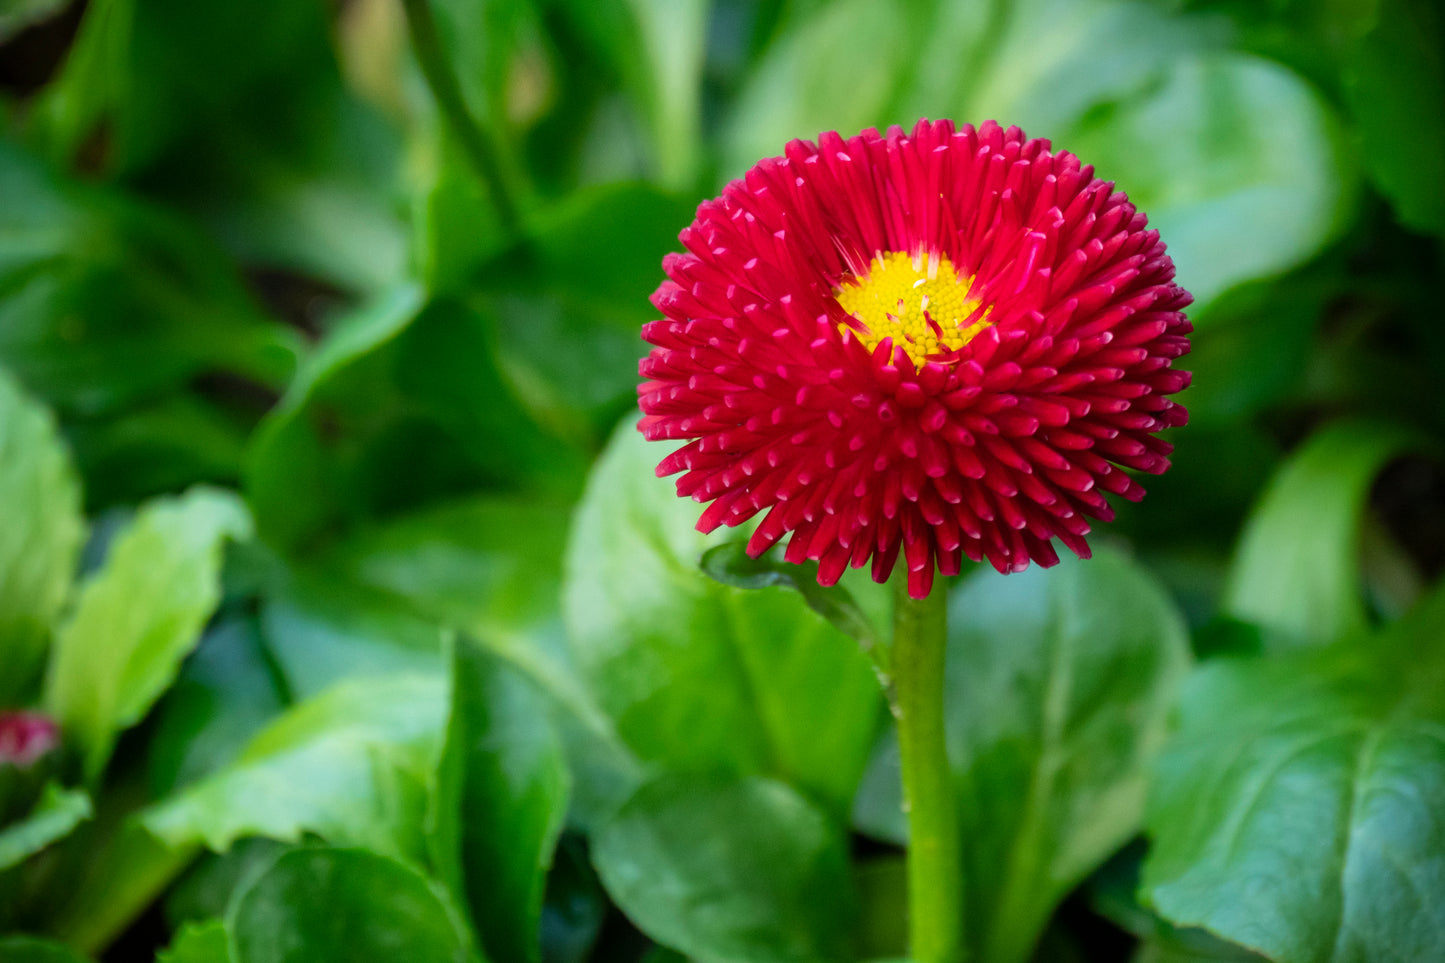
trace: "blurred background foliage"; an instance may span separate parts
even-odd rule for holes
[[[792,591],[793,578],[700,572],[694,505],[674,498],[629,423],[649,296],[697,203],[793,138],[936,117],[1015,124],[1083,157],[1150,214],[1195,299],[1189,427],[1176,433],[1176,466],[1106,530],[1099,560],[1008,578],[968,575],[954,591],[951,724],[969,870],[969,938],[977,961],[1444,959],[1445,596],[1433,587],[1445,562],[1443,247],[1445,218],[1445,20],[1428,0],[116,0],[0,0],[0,708],[38,707],[60,724],[60,744],[33,765],[0,764],[0,935],[5,961],[164,960],[826,961],[902,957],[902,844],[894,746],[862,642],[888,623],[887,596],[860,578],[828,597]]]

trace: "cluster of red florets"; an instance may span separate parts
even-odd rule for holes
[[[648,439],[687,441],[657,468],[660,475],[682,472],[677,492],[708,503],[698,528],[740,524],[763,512],[748,548],[756,556],[789,534],[788,561],[817,560],[822,584],[871,560],[873,578],[886,580],[902,550],[912,596],[925,597],[937,572],[956,574],[965,556],[1008,571],[1058,562],[1052,538],[1087,557],[1088,518],[1111,519],[1106,492],[1137,500],[1144,491],[1123,469],[1162,473],[1172,447],[1155,433],[1185,423],[1186,411],[1168,396],[1186,387],[1190,376],[1171,364],[1188,350],[1187,292],[1173,283],[1174,265],[1142,213],[1074,156],[1010,128],[922,121],[912,130],[792,142],[783,157],[764,160],[700,209],[680,238],[687,252],[663,260],[667,278],[652,299],[665,318],[646,325],[642,336],[655,347],[640,365],[641,430]],[[875,257],[892,252],[947,258],[988,323],[961,346],[913,363],[904,347],[885,337],[871,349],[851,332],[866,327],[837,303],[840,287],[864,277]]]

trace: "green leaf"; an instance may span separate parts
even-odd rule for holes
[[[334,573],[309,568],[289,569],[285,581],[264,594],[261,617],[267,650],[291,698],[299,700],[321,693],[338,681],[419,673],[440,677],[446,669],[442,654],[444,632],[433,620],[419,617],[393,597],[335,577]]]
[[[794,565],[767,555],[754,559],[746,553],[746,539],[738,539],[707,549],[700,558],[700,567],[706,574],[725,585],[742,589],[758,589],[770,587],[784,587],[799,592],[810,607],[841,632],[855,640],[885,675],[888,671],[889,651],[875,625],[855,601],[847,588],[841,585],[823,586],[817,582],[817,562]]]
[[[566,560],[564,608],[573,659],[592,696],[614,722],[623,740],[640,758],[673,769],[743,775],[757,773],[787,779],[840,815],[847,810],[875,732],[882,700],[867,661],[855,643],[810,610],[796,593],[778,588],[739,590],[716,583],[696,567],[702,552],[719,541],[696,533],[697,504],[675,496],[672,482],[656,478],[654,467],[668,446],[647,444],[629,421],[623,424],[594,470],[574,523]]]
[[[1124,931],[1136,937],[1141,945],[1132,963],[1203,963],[1208,960],[1223,963],[1262,963],[1264,958],[1244,948],[1222,940],[1203,929],[1175,927],[1152,910],[1142,905],[1139,898],[1140,875],[1147,845],[1141,838],[1128,846],[1107,863],[1086,883],[1089,907]]]
[[[1144,869],[1144,894],[1165,917],[1180,925],[1197,925],[1284,963],[1431,960],[1445,949],[1444,829],[1438,817],[1445,804],[1445,591],[1437,590],[1386,633],[1348,645],[1259,659],[1219,659],[1198,668],[1183,693],[1178,731],[1158,763],[1148,812],[1153,845]]]
[[[0,939],[0,958],[9,963],[89,963],[85,958],[77,954],[67,945],[42,939],[24,936],[11,936]]]
[[[259,428],[247,461],[246,485],[263,537],[284,550],[302,549],[381,514],[391,514],[435,500],[487,488],[527,487],[566,495],[575,488],[582,468],[581,457],[548,434],[524,411],[496,365],[496,347],[486,319],[459,302],[443,300],[425,306],[419,288],[399,287],[341,321],[308,361],[282,403]]]
[[[490,959],[520,963],[540,961],[539,931],[545,879],[566,813],[570,780],[561,746],[546,719],[546,707],[524,679],[488,653],[462,639],[455,647],[452,707],[429,832],[433,861],[459,900],[466,905]]]
[[[497,319],[500,355],[507,373],[532,411],[561,435],[599,446],[621,411],[635,402],[636,363],[646,348],[638,333],[642,325],[657,316],[648,299],[663,278],[660,259],[678,246],[678,232],[694,215],[695,203],[644,184],[622,183],[579,189],[534,218],[525,258],[501,258],[472,281],[480,290],[477,306]]]
[[[313,354],[304,361],[281,404],[258,427],[246,463],[246,494],[256,513],[259,533],[268,541],[284,548],[302,543],[339,515],[338,492],[341,486],[340,469],[327,456],[322,444],[321,413],[312,410],[323,396],[328,383],[392,341],[412,322],[423,305],[422,292],[414,286],[398,287],[338,321]],[[373,394],[378,389],[372,378]]]
[[[167,211],[104,187],[72,181],[0,136],[0,194],[13,199],[0,212],[0,359],[26,386],[61,411],[89,415],[112,413],[134,402],[180,388],[202,372],[225,372],[274,386],[290,375],[297,347],[297,337],[262,315],[244,288],[234,268],[202,234]]]
[[[511,637],[521,637],[515,644],[536,644],[529,637],[557,618],[562,553],[567,531],[567,509],[550,503],[517,497],[485,496],[439,505],[367,529],[329,553],[325,562],[360,584],[391,592],[413,603],[419,611],[505,649]]]
[[[236,963],[302,963],[331,958],[342,948],[351,963],[464,963],[472,959],[462,923],[442,895],[417,870],[380,855],[362,850],[320,848],[296,850],[283,854],[267,872],[238,897],[227,918]]]
[[[1334,117],[1325,103],[1297,76],[1276,64],[1234,53],[1222,52],[1183,58],[1173,63],[1156,88],[1094,118],[1085,116],[1059,143],[1096,166],[1100,176],[1118,182],[1161,234],[1178,269],[1177,281],[1195,295],[1198,311],[1226,290],[1247,280],[1275,275],[1304,263],[1344,227],[1354,205],[1354,174]],[[1231,130],[1228,139],[1216,136],[1222,126]]]
[[[85,526],[80,504],[80,485],[51,414],[24,394],[5,371],[0,368],[0,505],[4,514],[0,521],[0,707],[30,702],[52,628],[70,587]]]
[[[212,772],[233,760],[253,735],[284,707],[285,702],[267,658],[259,627],[253,616],[221,622],[205,634],[195,652],[185,663],[176,682],[156,710],[156,724],[149,746],[150,783],[157,798]]]
[[[442,430],[479,477],[491,487],[507,488],[524,485],[534,491],[573,498],[586,467],[580,453],[561,444],[522,404],[500,362],[499,333],[487,316],[460,302],[440,300],[433,303],[399,341],[395,380],[402,393]]]
[[[1347,55],[1343,70],[1345,99],[1358,130],[1358,144],[1367,170],[1382,192],[1394,203],[1403,223],[1416,229],[1445,234],[1445,137],[1445,123],[1438,105],[1445,101],[1445,50],[1439,8],[1419,0],[1380,0],[1376,22]]]
[[[179,930],[170,946],[157,955],[156,963],[230,963],[229,939],[225,922],[219,918],[201,922],[188,923]]]
[[[0,871],[8,869],[71,833],[80,824],[92,817],[93,811],[89,795],[83,790],[65,788],[55,783],[48,783],[32,811],[27,817],[0,830]]]
[[[523,673],[549,697],[548,713],[564,742],[575,779],[574,816],[584,827],[619,803],[635,786],[637,765],[571,664],[560,615],[562,553],[567,534],[567,513],[544,500],[486,496],[442,505],[371,527],[339,545],[323,559],[328,567],[349,577],[361,591],[385,591],[406,600],[420,614],[476,640]],[[384,665],[378,655],[397,650],[384,644],[382,624],[368,630],[359,625],[364,595],[349,602],[339,592],[328,613],[317,609],[314,589],[293,596],[287,641],[282,642],[280,619],[272,620],[278,658],[287,667],[312,663],[318,644],[335,653],[324,665]],[[340,633],[314,624],[319,619],[341,627],[359,643],[366,633],[377,634],[377,646],[341,644]],[[299,653],[314,653],[302,663]]]
[[[215,918],[223,917],[236,895],[247,888],[274,863],[281,853],[292,847],[283,843],[261,837],[248,837],[237,841],[223,854],[203,852],[187,871],[166,893],[163,908],[166,919],[174,927],[181,924],[201,925]]]
[[[212,401],[177,393],[151,404],[140,405],[109,416],[91,418],[68,426],[68,433],[85,486],[86,502],[92,512],[115,505],[132,505],[147,498],[200,483],[235,486],[239,481],[246,440],[252,426]]]
[[[1322,644],[1365,631],[1368,623],[1359,564],[1360,530],[1372,481],[1386,463],[1421,442],[1412,432],[1396,424],[1345,421],[1320,429],[1280,468],[1257,505],[1239,540],[1222,603],[1223,612],[1243,620],[1253,621],[1270,630],[1268,642],[1280,647]]]
[[[981,570],[960,584],[951,595],[946,711],[964,853],[967,926],[975,958],[992,963],[1026,961],[1058,902],[1140,828],[1145,798],[1146,765],[1163,742],[1170,701],[1189,661],[1186,631],[1173,603],[1139,567],[1103,550],[1092,559],[1005,576]],[[863,829],[895,839],[905,836],[894,743],[871,772],[859,796],[857,818]]]
[[[119,778],[109,780],[93,821],[55,851],[51,872],[71,883],[62,889],[50,889],[52,897],[44,907],[44,930],[64,935],[67,942],[82,952],[95,955],[110,945],[152,905],[196,856],[193,846],[172,848],[145,830],[135,819],[136,808],[145,797],[142,781],[122,770]]]
[[[760,777],[733,780],[670,776],[646,783],[598,834],[592,856],[609,894],[641,929],[658,941],[703,961],[754,961],[758,963],[792,963],[851,960],[857,906],[842,832],[820,811],[784,784]]]
[[[173,848],[199,842],[220,853],[239,837],[256,835],[294,843],[310,832],[336,844],[362,846],[403,858],[417,859],[423,850],[421,837],[428,773],[435,767],[441,745],[446,696],[442,680],[433,676],[404,675],[344,682],[290,709],[255,737],[235,762],[149,810],[142,816],[145,827]]]
[[[158,499],[144,507],[111,546],[104,566],[81,588],[73,613],[57,634],[44,699],[69,738],[81,748],[87,779],[96,780],[104,768],[118,733],[139,721],[170,684],[220,598],[221,551],[226,538],[249,538],[251,521],[243,503],[230,492],[198,488],[181,497]]]

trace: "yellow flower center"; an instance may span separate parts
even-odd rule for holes
[[[980,300],[968,298],[972,279],[959,279],[950,260],[939,254],[890,252],[874,258],[866,275],[847,280],[834,294],[839,304],[867,327],[862,332],[840,323],[839,330],[847,336],[858,338],[871,352],[885,337],[906,351],[917,369],[930,357],[962,347],[990,323],[985,312],[970,323],[969,318],[980,307]]]

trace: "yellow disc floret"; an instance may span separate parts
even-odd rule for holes
[[[971,279],[959,279],[951,262],[940,254],[893,252],[876,256],[866,274],[845,281],[835,293],[838,304],[866,326],[861,331],[845,323],[838,326],[844,334],[858,339],[871,351],[885,338],[891,338],[894,345],[904,349],[916,367],[921,367],[927,358],[961,347],[989,324],[986,312],[969,321],[981,302],[968,298]]]

